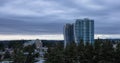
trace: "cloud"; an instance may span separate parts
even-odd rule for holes
[[[1,39],[0,37],[0,40],[24,40],[22,39],[31,40],[39,39],[44,40],[63,40],[63,36],[58,34],[53,34],[55,35],[0,35]],[[46,37],[47,37],[47,38],[46,39]],[[53,38],[54,37],[56,38]]]
[[[114,1],[112,0],[0,0],[0,31],[1,29],[0,34],[26,34],[28,35],[33,34],[31,35],[38,34],[62,34],[63,32],[63,25],[66,23],[72,23],[76,20],[75,19],[81,18],[80,19],[87,17],[95,20],[95,33],[98,34],[120,34],[120,28],[119,30],[120,25],[120,21],[119,17],[120,15],[119,10],[120,12],[120,7],[119,0]]]
[[[32,22],[24,21],[14,20],[4,19],[0,19],[5,22],[1,22],[0,25],[1,26],[0,29],[1,29],[0,34],[22,34],[26,35],[26,34],[30,35],[34,35],[35,33],[35,35],[42,34],[61,34],[62,30],[61,24],[62,25],[64,24],[62,23],[46,23],[48,22],[44,23],[38,23],[34,22],[36,23]]]

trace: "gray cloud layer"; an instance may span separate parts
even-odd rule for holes
[[[0,0],[0,34],[61,34],[63,30],[63,25],[66,23],[71,23],[75,21],[75,19],[89,17],[87,18],[94,19],[95,21],[95,33],[100,34],[120,34],[120,18],[119,20],[120,12],[120,7],[119,0],[113,1],[115,0]]]

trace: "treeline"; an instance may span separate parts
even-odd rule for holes
[[[48,52],[45,56],[46,60],[45,63],[120,63],[120,42],[112,43],[111,41],[107,40],[104,41],[104,42],[98,39],[98,40],[95,41],[95,42],[91,44],[88,42],[87,43],[79,42],[81,43],[77,45],[73,42],[69,45],[67,45],[65,49],[62,45],[63,44],[57,44],[56,47],[53,48],[49,47]]]

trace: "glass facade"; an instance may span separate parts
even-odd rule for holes
[[[66,45],[71,44],[69,43],[74,41],[74,28],[73,30],[74,26],[73,24],[66,24],[64,27],[64,45],[66,48]]]
[[[82,40],[85,44],[86,42],[93,43],[94,41],[94,20],[91,20],[86,18],[84,19],[77,19],[75,23],[73,24],[66,24],[64,27],[64,46],[67,47],[65,46],[69,44],[69,43],[74,41],[76,44],[79,44]]]
[[[86,18],[85,19],[81,20],[83,19],[77,19],[74,25],[74,35],[75,41],[78,45],[79,44],[81,40],[85,43],[88,42],[93,43],[94,41],[94,21]]]

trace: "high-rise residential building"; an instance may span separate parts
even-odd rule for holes
[[[66,48],[66,44],[67,45],[74,41],[74,25],[72,24],[66,24],[64,27],[64,45]]]
[[[80,42],[81,41],[85,42],[84,43],[88,42],[93,43],[94,41],[94,20],[91,20],[87,18],[83,19],[77,19],[74,25],[74,35],[75,41],[78,45]]]
[[[91,20],[87,18],[83,19],[77,19],[75,23],[73,24],[66,24],[64,27],[64,46],[67,47],[65,46],[71,42],[76,42],[74,43],[79,44],[82,40],[85,44],[86,42],[93,43],[94,41],[94,20]]]

